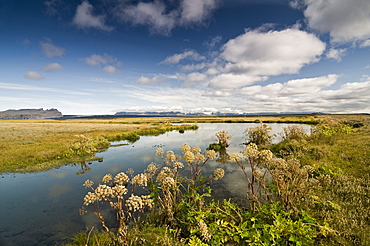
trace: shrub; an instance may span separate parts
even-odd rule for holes
[[[249,142],[254,143],[257,145],[267,145],[271,144],[271,141],[273,137],[274,136],[270,134],[270,130],[271,132],[272,128],[265,124],[263,124],[263,125],[254,127],[247,128],[245,131],[246,136],[249,141]]]

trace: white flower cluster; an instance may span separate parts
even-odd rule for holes
[[[195,160],[198,162],[204,162],[205,160],[205,156],[203,154],[197,153],[195,155]]]
[[[183,156],[183,157],[187,163],[192,163],[195,158],[195,157],[194,153],[190,152],[191,151],[186,151]]]
[[[173,151],[167,151],[166,158],[167,156],[168,161],[173,162],[176,160],[176,156]]]
[[[125,173],[121,172],[117,174],[114,178],[114,180],[115,184],[120,185],[126,185],[128,183],[129,179],[127,175]]]
[[[183,153],[185,153],[191,151],[191,147],[187,144],[182,145],[182,148],[181,149]]]
[[[164,151],[163,149],[159,147],[159,148],[156,149],[156,155],[161,155],[165,152]]]
[[[145,171],[146,173],[155,174],[156,172],[159,168],[157,164],[153,163],[152,163],[148,165]]]
[[[86,205],[86,206],[97,201],[100,201],[109,197],[111,197],[113,196],[113,192],[111,187],[106,185],[100,185],[93,191],[95,192],[88,192],[88,193],[84,198],[84,205]]]
[[[230,161],[233,162],[239,162],[243,159],[242,158],[239,154],[232,154],[229,158]]]
[[[84,188],[91,188],[94,183],[94,182],[90,180],[86,180],[83,185],[84,186],[86,187]]]
[[[195,154],[199,154],[201,152],[201,148],[200,148],[197,146],[193,147],[192,146],[191,151]]]
[[[96,193],[89,192],[85,195],[84,199],[84,203],[83,204],[87,206],[90,204],[95,202],[96,200],[97,202],[97,198],[95,194]]]
[[[245,148],[244,148],[242,152],[245,157],[252,158],[258,158],[259,153],[257,145],[255,143],[251,143]]]
[[[215,158],[216,158],[217,154],[214,150],[208,150],[206,153],[206,158],[211,159],[211,160]]]
[[[113,179],[112,175],[111,174],[107,174],[102,178],[102,182],[104,183],[108,183],[112,181]]]
[[[162,181],[162,187],[165,188],[171,188],[175,187],[176,183],[174,179],[171,177],[167,177],[169,176],[165,177]]]
[[[181,162],[178,162],[178,161],[174,163],[174,167],[178,169],[185,167],[183,166],[185,165]]]
[[[131,195],[126,201],[125,205],[130,212],[142,211],[145,207],[149,207],[150,209],[153,205],[153,202],[150,196],[144,196],[144,195],[140,197],[135,195]]]
[[[131,182],[133,185],[146,186],[147,186],[148,178],[145,174],[141,173],[133,177]]]
[[[213,179],[216,180],[220,179],[224,177],[224,170],[220,168],[217,168],[214,172]]]
[[[123,199],[123,195],[127,194],[128,191],[126,187],[125,186],[117,185],[113,187],[112,188],[112,197],[115,197]]]
[[[157,176],[157,181],[161,182],[162,184],[166,178],[169,177],[173,178],[173,173],[169,167],[163,167],[159,174]]]
[[[199,224],[199,231],[200,235],[204,238],[203,239],[207,241],[211,239],[212,235],[212,233],[208,230],[208,226],[202,221],[200,221]]]
[[[138,211],[142,209],[144,205],[142,201],[141,197],[134,195],[132,195],[127,199],[125,204],[128,209],[128,211],[133,212],[134,212]]]

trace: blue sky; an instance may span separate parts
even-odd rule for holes
[[[0,4],[0,110],[28,108],[57,108],[64,114],[90,115],[95,114],[113,114],[119,111],[160,111],[245,113],[274,112],[370,113],[370,1],[366,0],[147,0],[128,0],[3,0]]]

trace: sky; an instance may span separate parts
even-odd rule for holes
[[[285,113],[289,112],[358,113],[370,113],[370,0],[134,0],[0,0],[0,110],[31,108],[57,109],[65,115],[93,115],[112,114],[123,111],[134,112],[153,111],[157,112],[176,111],[187,113]]]

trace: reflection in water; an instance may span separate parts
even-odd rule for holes
[[[152,161],[161,164],[161,159],[155,155],[156,147],[161,146],[165,151],[172,150],[177,154],[181,154],[181,146],[185,143],[205,149],[215,141],[215,133],[222,130],[227,130],[233,136],[226,151],[220,152],[219,161],[213,160],[204,167],[204,176],[211,175],[216,168],[223,168],[225,172],[225,177],[212,183],[214,198],[237,197],[244,197],[248,185],[240,169],[236,163],[228,163],[224,164],[228,154],[239,153],[243,147],[241,144],[246,141],[243,133],[246,128],[255,126],[258,124],[231,124],[217,123],[215,124],[199,124],[199,131],[185,131],[182,135],[177,131],[168,133],[158,136],[143,136],[133,145],[124,145],[128,142],[117,142],[117,147],[110,148],[104,152],[98,153],[96,157],[104,159],[104,165],[98,161],[93,161],[89,163],[83,162],[54,169],[47,172],[23,174],[4,174],[0,180],[0,192],[2,196],[0,202],[0,245],[10,246],[27,245],[36,245],[40,246],[60,244],[73,236],[76,232],[85,230],[86,226],[98,226],[99,222],[93,217],[79,215],[79,210],[82,205],[86,190],[82,185],[88,178],[98,184],[106,173],[114,174],[133,168],[136,173],[141,173]],[[284,125],[271,124],[274,133],[281,132]]]
[[[76,166],[80,165],[80,170],[75,174],[79,176],[80,175],[86,174],[86,172],[88,172],[92,170],[92,169],[89,165],[93,164],[91,163],[93,162],[86,163],[86,161],[82,161],[78,163],[74,163],[75,167]]]
[[[223,147],[222,146],[218,152],[218,159],[215,161],[222,164],[226,164],[227,163],[229,159],[229,155],[227,149],[228,148]]]

